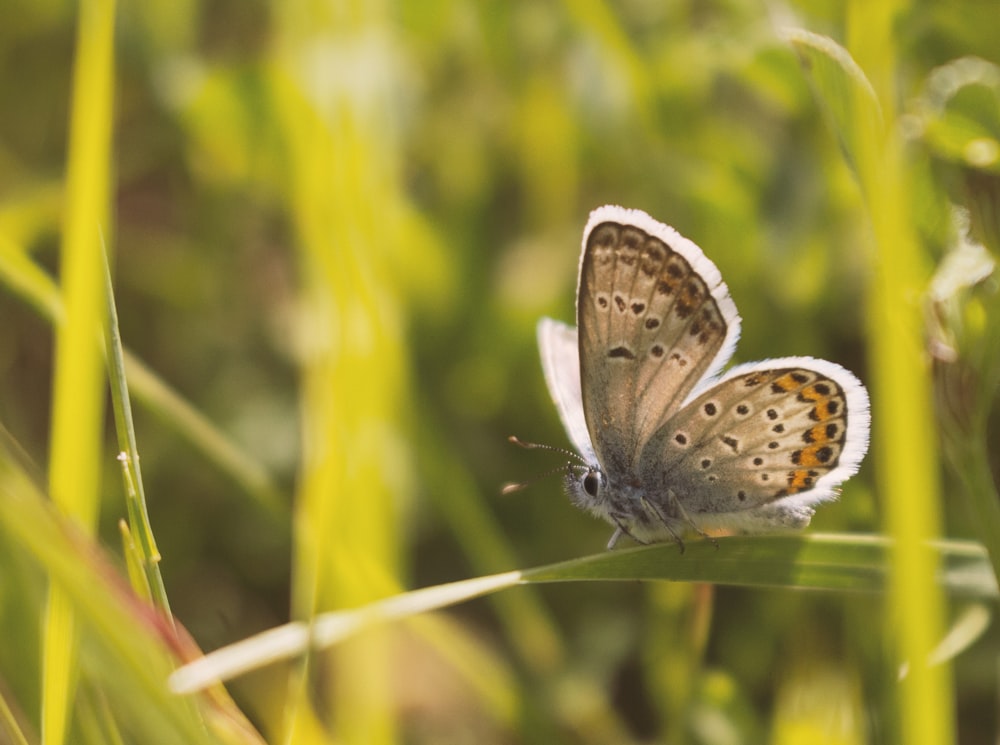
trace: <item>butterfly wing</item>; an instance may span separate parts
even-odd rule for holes
[[[870,423],[868,392],[852,373],[829,361],[803,357],[795,357],[737,366],[683,408],[651,440],[643,453],[641,471],[647,494],[663,500],[671,493],[689,518],[699,529],[726,528],[749,532],[785,527],[805,527],[813,513],[812,505],[835,497],[835,488],[856,471],[867,449]]]
[[[536,328],[545,380],[568,436],[576,449],[587,462],[595,464],[596,458],[587,429],[582,400],[578,339],[576,329],[566,324],[543,317]]]
[[[732,354],[739,332],[739,316],[718,270],[696,245],[642,211],[606,206],[593,211],[584,233],[578,292],[579,357],[581,366],[583,411],[598,459],[608,473],[634,473],[642,446],[679,408],[700,380],[717,372]]]

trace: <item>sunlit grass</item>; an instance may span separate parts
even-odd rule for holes
[[[896,12],[902,11],[904,3],[875,6],[855,3],[848,17],[851,42],[863,68],[869,70],[884,116],[884,130],[861,131],[857,173],[867,201],[875,245],[873,280],[868,300],[873,368],[873,420],[880,422],[878,458],[886,528],[898,543],[894,554],[886,632],[895,636],[897,655],[909,671],[900,685],[900,735],[905,742],[929,744],[953,741],[955,734],[955,713],[951,690],[951,665],[929,663],[930,654],[944,634],[946,609],[937,581],[938,561],[926,544],[943,534],[937,434],[933,408],[931,369],[927,358],[923,322],[923,299],[929,285],[931,261],[919,241],[912,209],[911,175],[898,118],[894,72],[898,67],[897,47],[891,41]]]
[[[371,72],[386,19],[381,13],[360,13],[352,24],[344,19],[318,19],[318,25],[303,24],[290,3],[281,16],[281,34],[272,74],[282,136],[288,153],[288,207],[294,221],[301,300],[298,322],[303,456],[294,516],[295,553],[292,582],[293,614],[304,620],[323,610],[354,606],[396,591],[404,559],[400,546],[401,500],[410,468],[398,410],[406,394],[406,355],[401,326],[402,303],[387,262],[393,244],[401,238],[396,231],[400,200],[396,153],[384,113],[391,91],[379,75],[352,81],[329,66],[331,54],[347,55],[346,66]],[[375,744],[395,742],[397,728],[390,695],[391,636],[377,629],[348,644],[334,657],[339,676],[350,681],[320,701],[320,720],[329,720],[338,742]],[[292,686],[298,693],[294,715],[286,722],[282,739],[301,742],[313,703],[308,686]],[[309,675],[325,675],[332,660],[315,657],[302,672]]]
[[[928,549],[929,542],[942,534],[938,479],[937,436],[932,404],[931,371],[924,344],[923,299],[930,280],[930,260],[919,244],[910,205],[914,202],[895,99],[895,47],[889,42],[892,14],[888,5],[863,9],[858,4],[850,17],[853,42],[861,59],[861,66],[824,37],[793,32],[791,37],[808,69],[862,191],[871,222],[874,241],[872,281],[868,305],[872,359],[875,454],[880,464],[880,491],[885,502],[887,531],[896,538],[887,626],[897,635],[897,653],[911,671],[902,682],[900,728],[905,742],[948,742],[954,730],[954,714],[947,695],[949,667],[925,662],[943,634],[944,604],[937,583],[936,557]],[[865,76],[865,69],[873,70],[874,85]]]
[[[115,8],[114,0],[91,0],[80,3],[70,120],[65,217],[62,238],[62,291],[66,316],[57,328],[54,373],[49,473],[49,488],[54,503],[89,535],[94,533],[99,509],[99,475],[103,449],[100,434],[105,399],[101,393],[101,355],[95,339],[103,311],[102,230],[108,229],[114,44]],[[78,647],[76,613],[63,585],[51,582],[44,617],[41,736],[47,745],[61,745],[66,741],[75,695]]]
[[[669,580],[755,587],[774,587],[876,594],[888,590],[892,585],[891,558],[896,549],[892,542],[875,536],[815,535],[805,536],[761,536],[719,539],[719,545],[707,540],[692,543],[684,556],[671,544],[605,552],[552,565],[482,577],[411,591],[354,609],[325,614],[312,624],[294,623],[261,634],[198,660],[171,677],[173,689],[187,693],[277,661],[305,653],[310,646],[320,649],[339,644],[370,628],[524,584],[585,581],[634,581]],[[998,591],[984,551],[974,543],[947,542],[931,547],[942,568],[943,588],[960,598],[995,599]]]

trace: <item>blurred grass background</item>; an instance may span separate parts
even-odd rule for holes
[[[91,240],[110,244],[121,335],[140,366],[130,370],[143,479],[171,609],[201,647],[208,650],[289,619],[370,601],[406,589],[600,551],[609,529],[569,506],[555,479],[501,499],[498,488],[556,464],[508,445],[507,434],[560,445],[567,442],[544,388],[533,335],[540,314],[571,320],[580,235],[590,208],[609,202],[644,209],[696,241],[721,269],[745,322],[737,361],[793,354],[830,358],[856,371],[875,395],[874,452],[838,502],[820,509],[814,530],[894,531],[886,484],[905,484],[907,450],[882,437],[907,425],[879,426],[880,394],[893,384],[884,341],[900,330],[878,325],[884,277],[904,277],[906,328],[920,333],[922,291],[953,240],[949,198],[970,208],[974,236],[996,252],[999,121],[995,8],[988,2],[899,5],[876,17],[859,3],[541,2],[312,3],[214,2],[119,4],[115,37],[112,160],[92,167],[111,184],[107,219],[95,204]],[[229,686],[237,705],[269,742],[816,742],[908,742],[894,636],[882,598],[665,584],[602,583],[518,589],[401,627],[375,630],[329,653],[251,674]],[[9,434],[5,472],[21,467],[54,492],[54,321],[66,324],[52,281],[67,282],[64,232],[74,202],[67,168],[79,10],[96,4],[9,0],[0,29],[0,319],[0,421]],[[42,697],[54,674],[41,664],[47,568],[80,550],[30,505],[31,487],[9,478],[0,497],[12,507],[0,548],[0,701],[28,742],[42,736]],[[154,663],[111,668],[105,662],[148,631],[109,618],[107,627],[82,631],[80,664],[63,665],[70,696],[67,742],[186,742],[198,728],[169,699],[129,682]],[[996,300],[958,296],[940,334],[971,367],[948,381],[943,431],[920,432],[932,452],[917,458],[936,480],[936,442],[974,442],[995,473],[999,464],[986,445],[996,355],[966,353],[996,346]],[[845,138],[845,124],[868,126],[855,109],[830,113],[831,96],[778,31],[788,24],[822,33],[856,52],[899,149],[886,182],[876,182],[866,133]],[[958,742],[995,742],[999,639],[991,629],[944,680],[941,727],[955,710]],[[118,522],[126,512],[110,415],[103,447],[99,543],[121,556]],[[940,508],[948,535],[981,537],[962,500],[943,500],[925,483],[930,517]],[[896,267],[879,242],[894,218],[911,230],[916,253]],[[208,738],[248,742],[241,727],[222,728],[208,715]],[[968,464],[942,490],[984,489]],[[78,584],[108,575],[105,564],[81,562]],[[982,58],[973,71],[943,67],[970,54]],[[912,410],[937,429],[919,395]],[[143,721],[143,701],[161,714]]]

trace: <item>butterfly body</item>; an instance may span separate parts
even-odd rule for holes
[[[546,380],[571,440],[589,466],[569,469],[566,482],[573,503],[616,526],[609,547],[626,534],[641,542],[680,538],[686,530],[754,532],[805,527],[812,516],[814,504],[835,497],[835,487],[855,471],[867,448],[869,421],[867,391],[850,372],[833,363],[806,357],[786,358],[738,366],[716,377],[734,351],[740,328],[739,315],[717,268],[695,244],[642,212],[609,206],[594,211],[584,232],[577,302],[578,329],[544,318],[538,332]]]

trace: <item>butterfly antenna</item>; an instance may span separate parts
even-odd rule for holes
[[[558,453],[579,461],[579,463],[569,463],[554,467],[525,481],[508,483],[502,487],[501,494],[507,495],[524,489],[538,481],[553,474],[570,470],[586,470],[590,467],[579,454],[564,448],[543,444],[524,441],[515,436],[511,436],[507,439],[512,443],[528,450],[539,449]]]
[[[514,482],[504,485],[501,490],[501,495],[507,495],[524,489],[544,478],[557,473],[565,472],[567,465],[561,465],[554,468],[550,469],[527,480],[522,482]]]
[[[508,437],[508,441],[525,449],[532,450],[536,449],[545,450],[562,454],[574,459],[585,465],[589,465],[585,459],[577,453],[571,450],[561,447],[538,443],[528,442],[523,440],[513,435]]]

